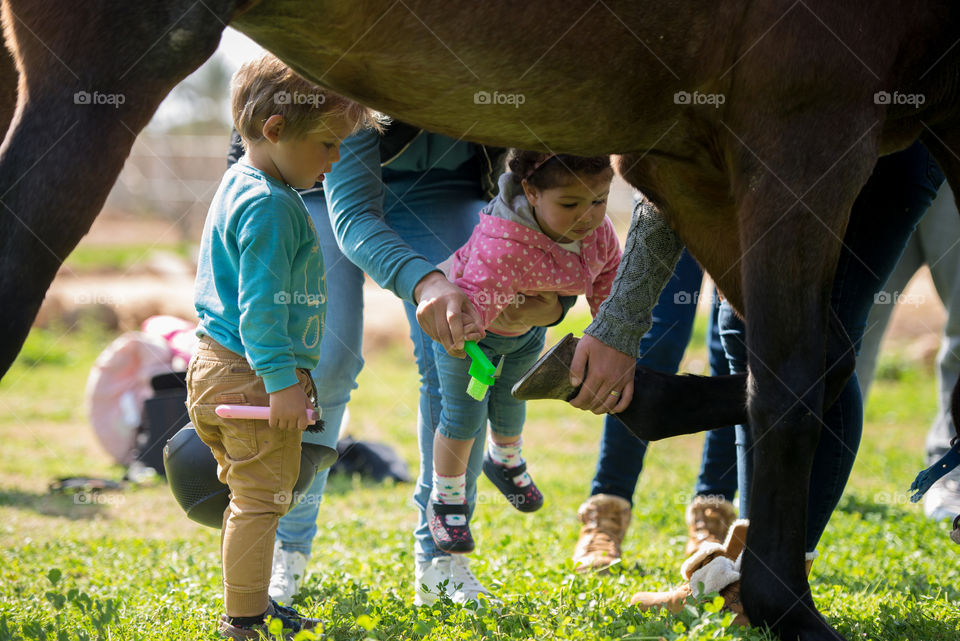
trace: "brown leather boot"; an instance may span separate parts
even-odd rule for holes
[[[569,381],[570,375],[570,367],[579,339],[568,333],[562,340],[548,350],[514,385],[511,391],[512,395],[519,400],[552,399],[567,401],[575,397],[580,388],[571,386]]]
[[[705,496],[697,496],[687,508],[686,515],[689,536],[684,553],[688,558],[698,551],[702,544],[708,542],[723,543],[731,524],[737,519],[737,512],[733,504],[721,497]]]
[[[592,496],[578,508],[578,517],[582,524],[579,538],[574,551],[573,558],[578,572],[587,572],[593,570],[603,571],[621,560],[621,545],[631,518],[631,504],[621,497],[608,494],[598,494]]]

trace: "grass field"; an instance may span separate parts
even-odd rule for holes
[[[506,604],[500,612],[441,603],[431,608],[413,608],[412,487],[367,485],[355,479],[333,478],[323,504],[309,578],[299,607],[326,622],[327,639],[767,639],[764,630],[729,628],[729,618],[710,601],[676,616],[636,612],[626,603],[633,591],[665,588],[677,583],[685,531],[683,517],[699,462],[702,437],[686,437],[652,445],[635,499],[634,519],[624,545],[624,564],[609,575],[580,576],[568,561],[577,536],[576,508],[587,495],[600,435],[601,419],[556,402],[531,402],[524,451],[548,503],[533,516],[513,511],[483,479],[474,530],[478,543],[472,568]],[[82,391],[91,362],[112,337],[91,329],[70,333],[34,330],[20,358],[0,384],[0,639],[214,639],[214,623],[222,607],[219,579],[218,533],[187,521],[162,483],[129,488],[121,493],[82,498],[50,494],[48,484],[59,476],[86,475],[119,478],[122,473],[101,450],[85,420]],[[949,542],[947,525],[927,522],[905,491],[922,464],[923,439],[936,407],[932,374],[894,354],[885,354],[866,416],[863,445],[849,488],[825,535],[811,578],[815,601],[831,622],[849,639],[957,641],[960,637],[960,549]],[[399,342],[369,355],[352,404],[349,432],[358,437],[394,444],[415,472],[418,463],[415,434],[417,379],[407,344]],[[701,371],[705,358],[702,347],[688,355],[686,371]],[[580,315],[568,324],[582,328],[586,320]],[[693,345],[703,345],[702,322]]]

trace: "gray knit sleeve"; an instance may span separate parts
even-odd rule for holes
[[[649,201],[644,200],[636,203],[621,263],[610,294],[600,307],[596,316],[585,332],[609,346],[627,354],[638,355],[641,340],[652,325],[652,311],[661,293],[673,272],[684,246],[667,222]]]

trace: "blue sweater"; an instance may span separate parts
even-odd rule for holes
[[[197,333],[207,335],[228,349],[244,356],[264,382],[268,394],[297,384],[296,368],[313,369],[318,363],[326,303],[326,289],[323,262],[315,230],[303,201],[294,189],[250,166],[246,158],[242,158],[225,173],[210,207],[202,236],[195,287],[195,306],[200,320]]]
[[[386,167],[381,168],[379,135],[371,130],[363,130],[346,139],[341,146],[341,158],[327,175],[323,184],[333,229],[343,253],[382,287],[394,292],[400,298],[412,303],[415,285],[428,273],[438,271],[436,266],[410,247],[384,220],[384,183],[391,183],[393,177],[416,176],[415,186],[424,187],[423,174],[426,170],[459,171],[477,179],[477,198],[481,193],[481,183],[476,169],[465,169],[466,165],[476,154],[476,146],[471,143],[455,141],[445,136],[423,131]]]

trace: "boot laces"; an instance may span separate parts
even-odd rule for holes
[[[584,514],[584,524],[592,531],[590,538],[584,547],[587,552],[601,551],[615,554],[618,545],[619,533],[623,531],[624,526],[621,514],[610,511],[602,514],[595,508],[591,508]]]

